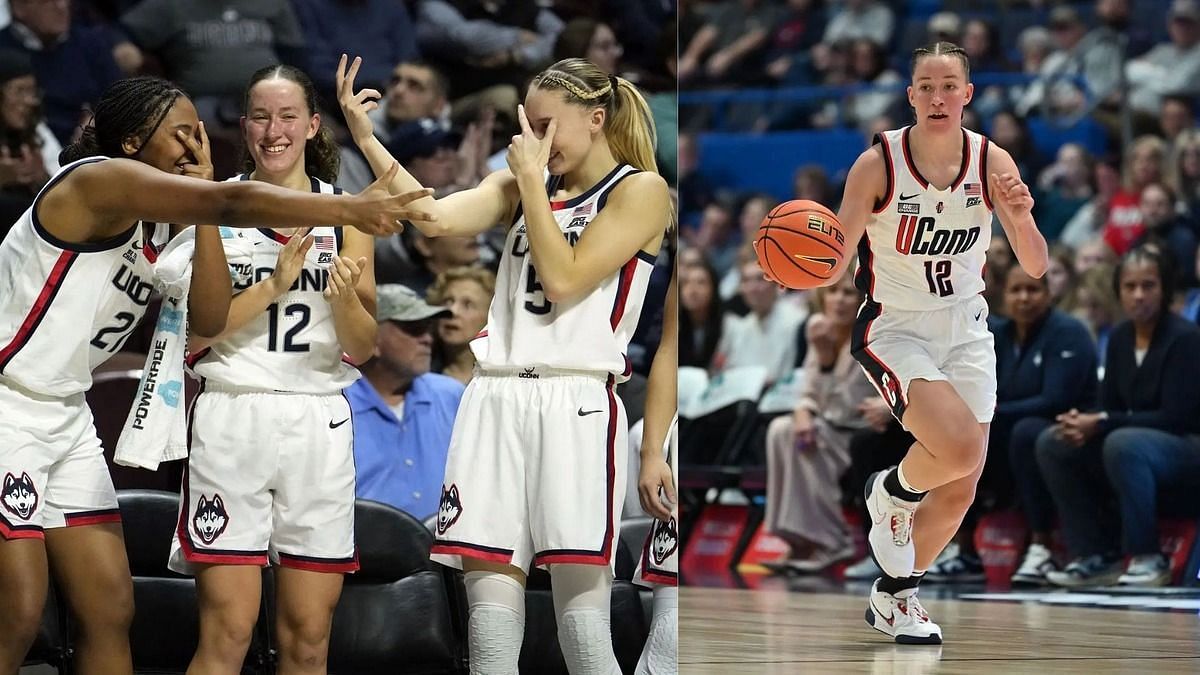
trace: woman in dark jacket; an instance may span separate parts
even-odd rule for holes
[[[1168,260],[1154,247],[1137,247],[1124,256],[1113,281],[1128,319],[1115,327],[1108,342],[1099,409],[1093,412],[1070,411],[1058,417],[1057,424],[1040,434],[1037,445],[1038,461],[1059,513],[1069,549],[1076,559],[1062,572],[1048,572],[1047,579],[1056,585],[1076,587],[1117,583],[1132,585],[1164,585],[1170,581],[1169,563],[1159,547],[1156,506],[1161,495],[1170,509],[1195,513],[1194,500],[1170,500],[1172,496],[1200,491],[1200,359],[1200,329],[1168,311],[1175,284]],[[1113,492],[1120,514],[1111,513]],[[1122,574],[1122,555],[1131,557]]]

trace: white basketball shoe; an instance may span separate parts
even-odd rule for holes
[[[872,521],[868,536],[868,543],[871,553],[885,574],[894,578],[905,578],[912,575],[915,563],[915,549],[911,537],[914,514],[918,503],[898,499],[888,494],[883,485],[887,471],[874,473],[868,482],[865,498],[868,511]]]
[[[905,589],[894,595],[878,590],[879,580],[877,579],[872,586],[865,618],[868,624],[877,630],[894,638],[895,642],[900,644],[933,645],[942,644],[942,633],[940,627],[931,621],[917,596],[917,588]]]

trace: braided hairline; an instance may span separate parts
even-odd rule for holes
[[[547,74],[541,78],[540,83],[552,82],[561,86],[573,95],[583,101],[590,101],[598,98],[611,91],[612,89],[611,85],[606,85],[601,88],[591,92],[587,92],[574,83],[562,76],[555,74]]]

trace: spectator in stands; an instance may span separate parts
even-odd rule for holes
[[[611,26],[624,47],[626,61],[648,71],[660,73],[663,65],[659,47],[668,31],[672,40],[679,41],[677,21],[680,11],[677,0],[659,0],[651,3],[641,0],[604,0],[600,5],[602,9],[597,15],[611,21]]]
[[[322,96],[332,100],[335,96],[334,74],[338,60],[343,53],[354,53],[363,57],[363,65],[358,74],[360,85],[383,91],[390,81],[389,65],[418,59],[415,26],[405,3],[392,0],[292,0],[295,12],[303,29],[307,45],[308,69]]]
[[[974,72],[983,73],[998,73],[1010,71],[1014,68],[1005,55],[995,24],[980,18],[967,20],[962,33],[962,46],[967,53]],[[977,83],[971,105],[985,117],[989,117],[1006,105],[1008,96],[1006,88],[1000,85],[980,86]]]
[[[791,302],[780,302],[780,286],[766,280],[756,261],[752,258],[739,266],[741,276],[740,295],[751,311],[744,317],[726,315],[722,336],[714,361],[717,370],[746,366],[762,366],[767,368],[767,382],[774,382],[794,370],[797,332],[805,316]]]
[[[37,82],[44,90],[43,101],[47,123],[59,142],[64,145],[71,141],[76,128],[87,121],[86,112],[97,103],[106,86],[123,76],[113,56],[114,37],[104,28],[73,25],[70,3],[66,0],[11,0],[12,22],[0,32],[0,47],[22,51],[31,58]],[[239,84],[243,83],[247,74],[252,71],[237,74]]]
[[[1060,242],[1054,242],[1049,247],[1049,264],[1045,275],[1052,305],[1060,307],[1062,302],[1073,290],[1076,283],[1077,277],[1073,259],[1074,253],[1071,249]]]
[[[1079,208],[1063,228],[1059,238],[1063,243],[1077,250],[1091,242],[1099,240],[1105,224],[1108,220],[1110,204],[1121,188],[1120,162],[1115,157],[1107,156],[1096,159],[1092,169],[1092,185],[1094,189],[1094,195],[1091,200]]]
[[[884,114],[899,100],[902,89],[894,87],[903,81],[898,73],[889,67],[883,49],[872,41],[860,38],[852,43],[850,64],[853,78],[858,82],[870,84],[883,88],[891,86],[891,89],[855,94],[846,101],[844,112],[844,123],[864,129],[875,119]]]
[[[942,41],[958,44],[962,42],[963,25],[960,17],[957,13],[950,11],[940,11],[930,16],[926,26],[926,44]]]
[[[1065,143],[1059,148],[1055,162],[1044,169],[1038,177],[1035,198],[1034,214],[1041,232],[1050,241],[1058,239],[1071,219],[1088,203],[1094,193],[1092,183],[1093,169],[1091,156],[1083,146],[1075,143]]]
[[[445,129],[450,127],[449,82],[444,73],[431,63],[417,60],[397,62],[393,68],[382,99],[378,107],[368,115],[374,123],[375,135],[386,144],[396,128],[421,119],[436,119]]]
[[[453,315],[441,319],[437,324],[434,346],[434,371],[451,377],[466,385],[473,376],[476,362],[469,343],[485,328],[495,288],[496,275],[489,270],[472,267],[457,267],[441,273],[429,290],[427,300],[430,304],[449,308]]]
[[[439,274],[447,270],[463,266],[474,266],[480,261],[480,244],[476,237],[427,237],[414,228],[407,228],[400,235],[376,240],[376,275],[381,283],[399,283],[422,295],[426,293]]]
[[[477,185],[490,171],[487,163],[490,152],[491,119],[484,119],[479,126],[471,125],[465,135],[445,128],[435,119],[427,118],[410,122],[393,130],[391,139],[385,146],[410,174],[427,187],[434,189],[437,198]]]
[[[826,28],[822,41],[827,46],[840,42],[863,38],[869,39],[881,46],[888,46],[892,38],[895,22],[893,11],[885,3],[878,0],[844,0],[839,11],[832,16]]]
[[[1200,95],[1200,5],[1194,0],[1174,0],[1168,15],[1168,34],[1171,41],[1155,46],[1142,56],[1125,64],[1126,74],[1129,87],[1129,104],[1137,111],[1150,115],[1158,114],[1161,97],[1172,94],[1190,96]]]
[[[681,86],[709,83],[735,82],[749,79],[750,74],[762,68],[761,60],[772,28],[781,17],[782,9],[767,0],[734,0],[718,5],[705,24],[686,45],[679,59],[678,74]]]
[[[1096,0],[1094,11],[1096,20],[1100,25],[1108,28],[1113,34],[1122,36],[1125,43],[1124,50],[1126,59],[1136,57],[1144,53],[1152,47],[1154,43],[1153,36],[1146,26],[1136,23],[1132,20],[1132,0]]]
[[[699,250],[693,248],[683,251],[679,262],[680,298],[679,366],[691,366],[709,370],[713,367],[714,356],[722,337],[725,314],[722,301],[717,291],[717,276],[711,265]],[[698,256],[694,262],[688,262],[689,253]]]
[[[554,47],[553,57],[555,61],[573,57],[585,58],[595,64],[605,73],[624,76],[625,74],[620,68],[620,61],[623,54],[623,47],[608,24],[589,18],[576,18],[567,23],[559,34]]]
[[[0,52],[0,224],[0,240],[6,234],[9,227],[32,203],[39,190],[59,168],[58,155],[62,148],[42,118],[37,80],[34,75],[32,61],[25,52],[3,48]]]
[[[1058,512],[1073,561],[1062,572],[1048,572],[1047,579],[1056,585],[1074,587],[1118,583],[1142,586],[1164,585],[1170,581],[1169,565],[1160,548],[1157,527],[1158,506],[1196,516],[1194,493],[1200,486],[1200,361],[1194,357],[1200,348],[1200,329],[1168,311],[1174,285],[1169,259],[1143,247],[1125,254],[1114,277],[1128,320],[1117,326],[1107,348],[1105,376],[1098,410],[1092,412],[1068,411],[1037,438],[1037,460]],[[1109,503],[1110,489],[1116,493],[1120,515],[1112,513]],[[1131,557],[1122,574],[1121,553]]]
[[[715,197],[715,187],[707,177],[699,171],[699,144],[695,133],[680,130],[678,141],[678,184],[680,195],[680,215],[681,232],[686,242],[699,221],[702,213]]]
[[[766,445],[768,472],[765,524],[767,531],[787,541],[791,548],[787,566],[797,572],[813,573],[854,555],[854,547],[840,508],[841,494],[834,486],[850,464],[849,441],[852,431],[866,426],[858,407],[867,399],[876,397],[872,386],[850,353],[851,333],[863,295],[855,287],[851,275],[843,275],[837,285],[816,289],[814,312],[806,323],[807,352],[799,400],[792,415],[776,417],[768,427]]]
[[[722,252],[710,252],[716,260],[723,252],[735,256],[736,262],[720,280],[718,290],[722,298],[731,304],[726,309],[731,309],[740,315],[745,313],[745,307],[738,296],[741,285],[741,263],[756,260],[751,244],[756,238],[758,230],[766,216],[777,203],[775,198],[766,194],[760,193],[749,196],[743,203],[739,213],[738,223],[739,229],[736,237],[731,237],[729,248]]]
[[[1004,315],[1004,274],[1016,262],[1014,252],[1004,232],[996,232],[991,236],[986,256],[986,263],[983,273],[985,281],[985,289],[983,293],[989,308],[989,317]]]
[[[705,251],[712,262],[719,275],[724,275],[735,265],[737,248],[740,243],[738,230],[734,227],[733,210],[724,200],[720,201],[715,200],[705,205],[695,227],[681,232],[685,241],[690,245]]]
[[[241,110],[241,97],[247,75],[267,65],[283,63],[307,70],[304,34],[288,0],[231,0],[221,3],[212,3],[201,0],[143,0],[121,17],[121,24],[139,46],[159,58],[169,77],[191,95],[201,118],[212,125],[236,126]]]
[[[1136,139],[1125,161],[1121,188],[1109,201],[1108,218],[1102,233],[1104,239],[1118,256],[1123,255],[1143,232],[1145,228],[1139,206],[1142,190],[1150,184],[1162,182],[1165,169],[1165,143],[1157,136],[1143,136]]]
[[[1087,326],[1097,345],[1098,353],[1104,356],[1111,330],[1122,317],[1121,304],[1112,286],[1113,264],[1106,262],[1082,268],[1076,263],[1078,274],[1077,282],[1072,291],[1063,301],[1062,310],[1080,320]],[[1111,255],[1111,250],[1101,243],[1097,248]]]
[[[836,211],[834,197],[828,174],[822,166],[817,164],[808,164],[797,168],[793,178],[793,199],[804,199],[814,201]]]
[[[990,121],[989,139],[1010,153],[1023,175],[1036,176],[1044,165],[1033,143],[1023,119],[1010,110],[1001,110],[994,114]]]
[[[810,49],[820,42],[825,28],[825,13],[816,0],[787,0],[787,12],[776,24],[769,39],[765,73],[772,80],[794,85],[808,84],[812,79]]]
[[[1054,40],[1049,30],[1042,26],[1030,26],[1020,32],[1017,42],[1020,59],[1019,70],[1023,75],[1034,76],[1039,74],[1050,55],[1054,50]],[[1008,88],[1008,100],[1014,106],[1020,103],[1027,96],[1031,96],[1034,89],[1042,87],[1041,83],[1035,82],[1031,84],[1025,84],[1013,85]]]
[[[1115,253],[1100,239],[1095,239],[1082,245],[1076,249],[1074,263],[1075,269],[1078,274],[1082,274],[1092,268],[1107,265],[1115,265],[1117,260]]]
[[[1028,89],[1017,107],[1017,112],[1024,116],[1044,107],[1058,114],[1072,114],[1084,111],[1088,100],[1103,101],[1116,91],[1119,80],[1121,57],[1120,47],[1108,27],[1102,27],[1089,32],[1086,25],[1075,9],[1068,5],[1060,5],[1051,11],[1049,23],[1057,49],[1047,57],[1038,72],[1040,79]],[[1087,91],[1081,91],[1077,84],[1060,78],[1065,77],[1083,77]]]
[[[385,502],[421,520],[437,512],[451,431],[464,386],[453,378],[429,372],[435,320],[452,315],[448,308],[430,306],[407,287],[391,284],[378,285],[376,318],[379,325],[374,357],[360,368],[364,376],[345,390],[353,412],[356,497]]]
[[[979,516],[990,502],[995,509],[1007,506],[1016,488],[1036,536],[1027,556],[1027,576],[1046,572],[1046,549],[1053,510],[1037,469],[1034,448],[1039,433],[1052,424],[1056,416],[1073,408],[1086,407],[1095,401],[1097,382],[1097,352],[1088,330],[1080,321],[1053,308],[1048,277],[1032,278],[1018,265],[1012,265],[1004,275],[1004,317],[988,323],[994,335],[997,364],[997,405],[989,433],[989,451],[978,489],[987,496],[976,500],[956,534],[957,555],[949,556],[929,569],[926,580],[947,582],[983,581],[983,567],[973,543]]]
[[[1178,273],[1177,284],[1188,286],[1194,285],[1196,281],[1194,274],[1196,262],[1197,235],[1192,223],[1185,219],[1177,213],[1175,196],[1168,187],[1160,183],[1152,183],[1143,188],[1139,207],[1145,230],[1134,243],[1134,247],[1153,242],[1171,257],[1173,269]]]
[[[1196,127],[1196,119],[1192,99],[1188,97],[1173,95],[1163,97],[1158,120],[1159,129],[1167,144],[1169,151],[1173,149],[1177,139],[1182,132]]]
[[[1200,217],[1200,129],[1188,128],[1177,137],[1168,160],[1166,175],[1167,184],[1175,193],[1184,212],[1193,219]]]

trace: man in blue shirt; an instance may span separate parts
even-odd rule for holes
[[[378,330],[374,357],[360,368],[364,376],[345,390],[353,411],[356,497],[388,503],[422,520],[437,512],[451,432],[464,386],[452,378],[429,372],[435,319],[451,316],[449,309],[429,305],[411,289],[397,284],[382,284],[377,287],[377,312]]]

